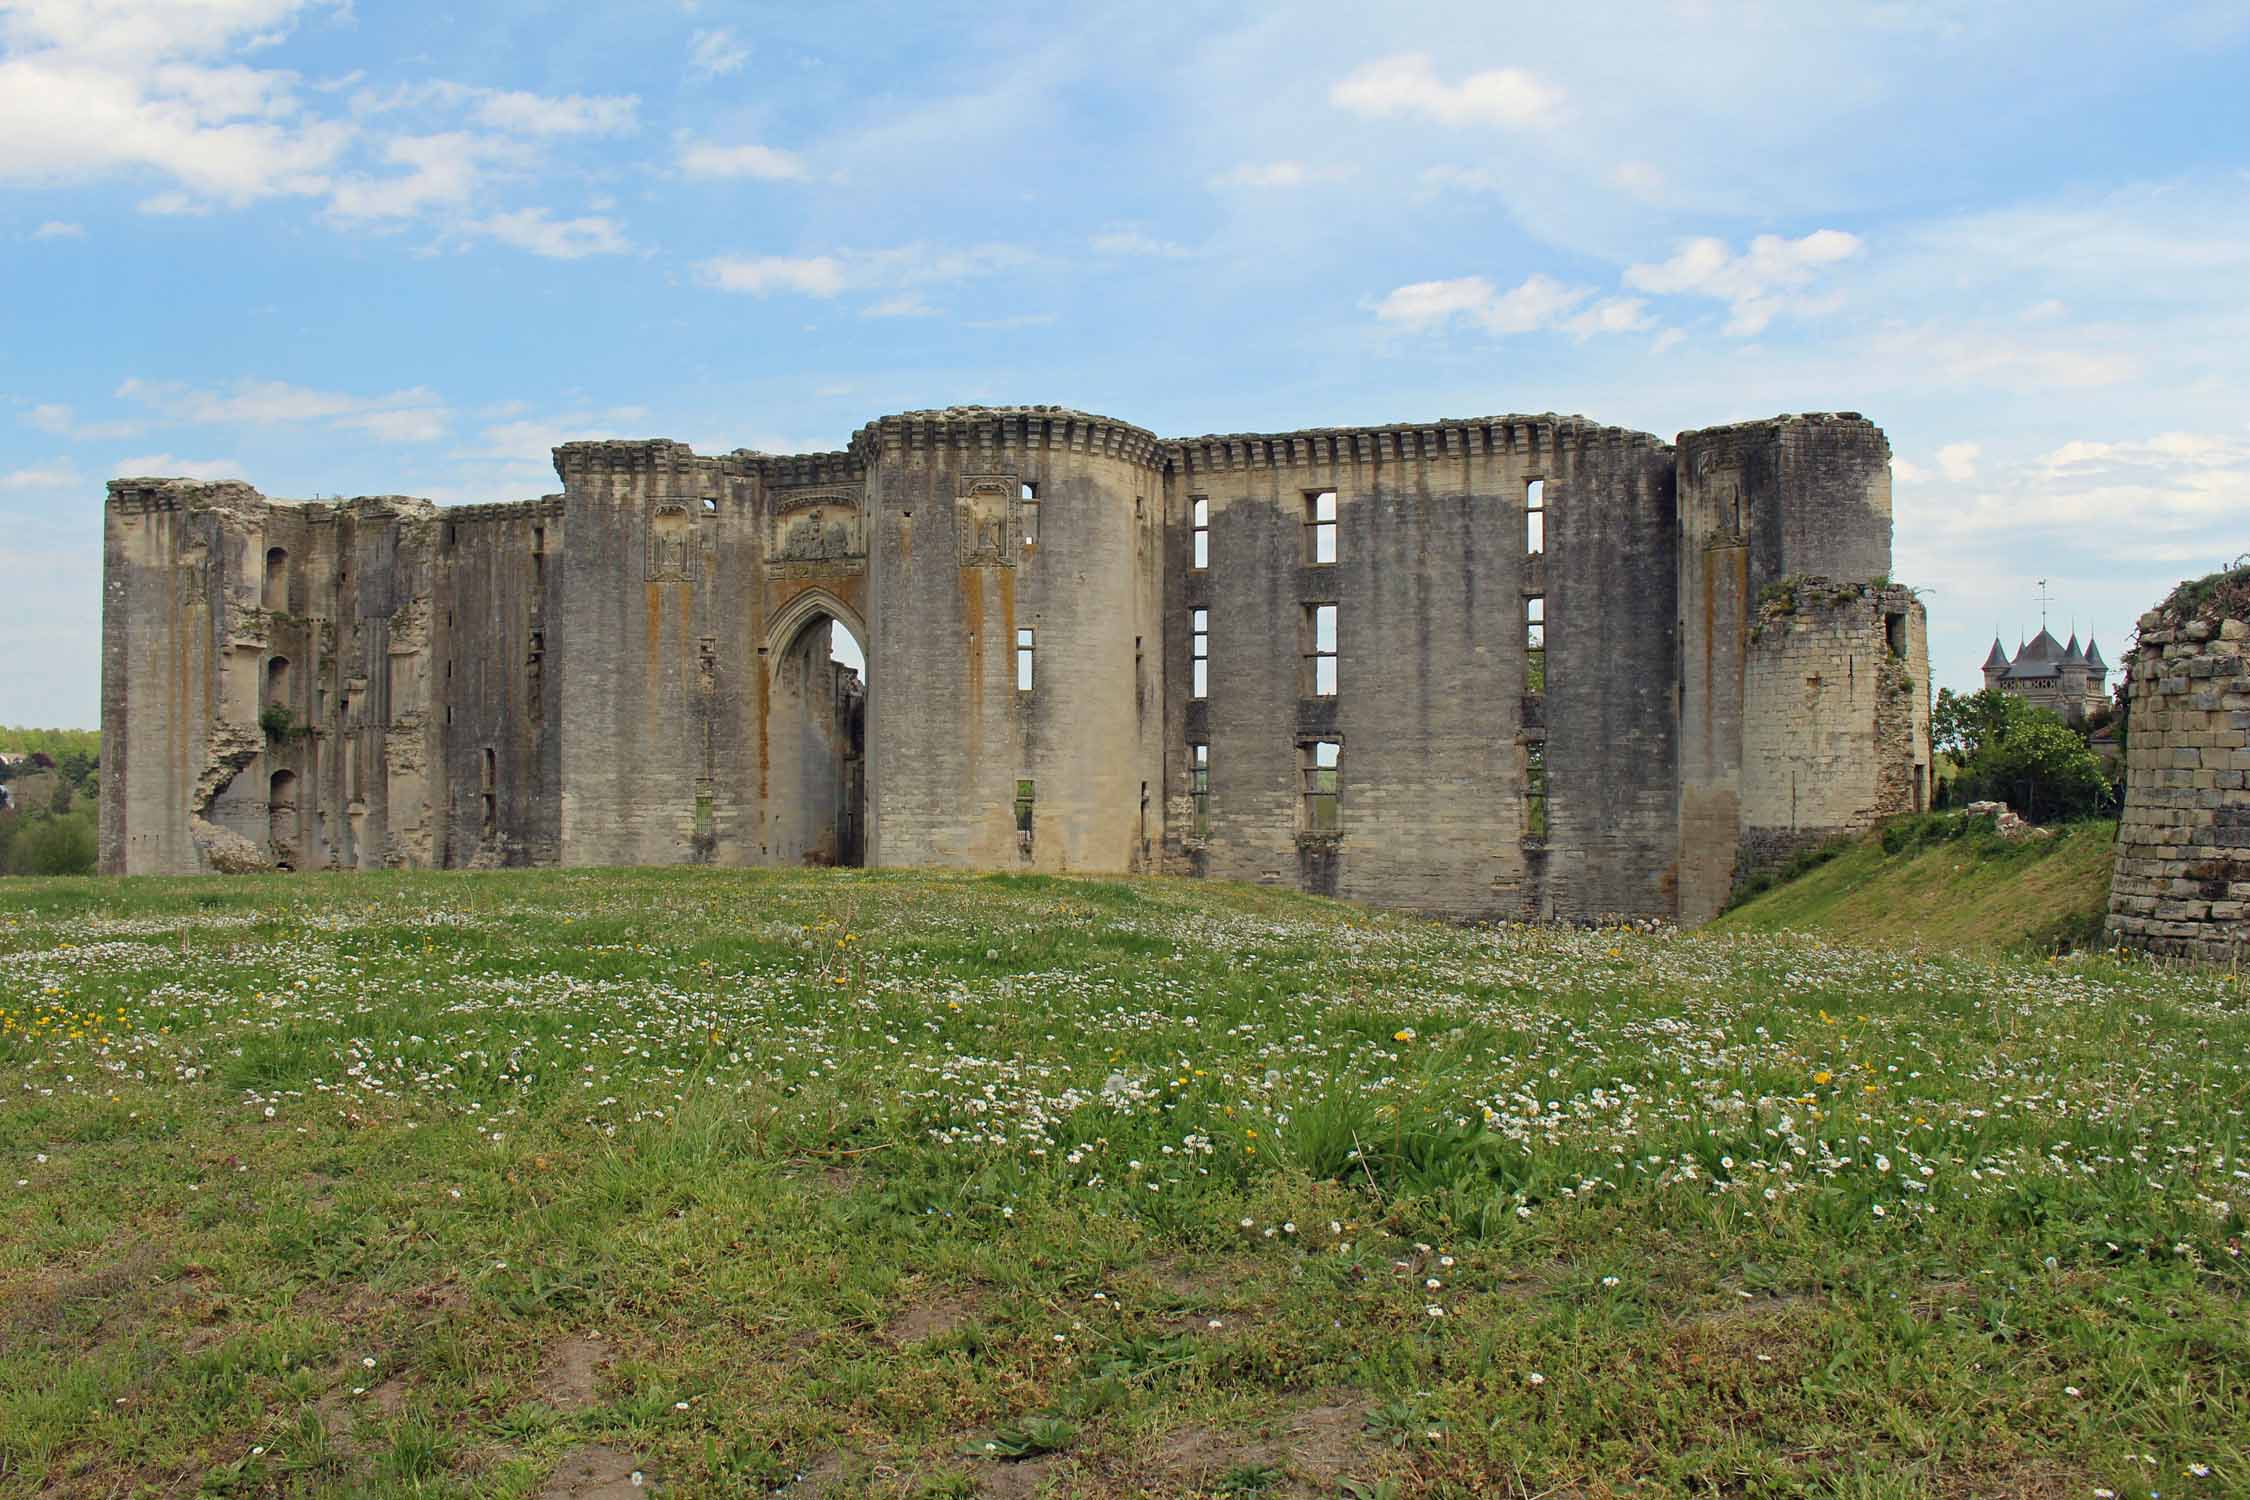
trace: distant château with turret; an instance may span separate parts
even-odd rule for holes
[[[2069,722],[2080,723],[2109,704],[2108,667],[2091,636],[2082,649],[2074,631],[2067,644],[2058,643],[2045,627],[2027,644],[2021,645],[2012,660],[1997,636],[1982,668],[1985,685],[2055,712]]]

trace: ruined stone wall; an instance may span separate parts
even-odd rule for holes
[[[1739,872],[1747,873],[1831,837],[1865,829],[1881,818],[1920,810],[1927,805],[1929,778],[1929,694],[1925,611],[1904,587],[1800,577],[1772,586],[1761,605],[1747,641],[1743,711]]]
[[[1167,865],[1184,872],[1270,882],[1463,917],[1663,912],[1676,819],[1670,731],[1672,528],[1669,455],[1654,438],[1543,416],[1412,427],[1193,439],[1167,445]],[[1311,745],[1338,743],[1338,828],[1317,828],[1304,800]],[[1336,691],[1318,691],[1311,610],[1336,606]],[[1324,491],[1336,494],[1336,560],[1316,561],[1311,504]],[[1527,600],[1545,609],[1546,690],[1530,692]],[[1549,790],[1544,828],[1527,809],[1529,746],[1546,742]],[[1209,622],[1208,696],[1194,696],[1193,624],[1200,610]],[[1193,826],[1196,745],[1208,748],[1208,830]],[[1542,482],[1543,553],[1527,550],[1526,492]],[[1208,568],[1194,567],[1197,502],[1209,516]]]
[[[1145,786],[1149,844],[1160,835],[1161,717],[1148,675],[1160,641],[1161,475],[1151,434],[1108,419],[1046,407],[915,412],[868,425],[852,446],[869,474],[873,612],[880,646],[869,656],[868,737],[869,863],[1091,871],[1127,871],[1143,864]],[[1019,691],[1016,655],[1019,629],[1032,631],[1033,684]],[[1017,829],[1019,782],[1032,793],[1029,844]],[[1037,522],[1024,508],[1029,484]]]
[[[569,444],[556,451],[560,497],[445,512],[400,496],[298,506],[241,486],[141,479],[113,484],[106,542],[104,867],[112,870],[824,862],[1086,871],[1153,869],[1266,881],[1456,917],[1707,916],[1767,846],[1914,806],[1927,773],[1927,669],[1921,612],[1902,591],[1859,587],[1889,570],[1888,447],[1860,418],[1803,416],[1685,435],[1679,444],[1555,415],[1162,442],[1129,424],[1056,407],[916,411],[869,423],[845,454],[704,456],[666,440]],[[1805,573],[1853,584],[1850,600],[1754,633],[1761,589]],[[863,691],[824,660],[831,620],[859,639],[870,669]],[[1305,797],[1321,744],[1336,746],[1334,826]],[[1334,494],[1335,559],[1314,552],[1314,496]],[[1333,692],[1323,681],[1316,619],[1336,611]],[[1193,692],[1197,616],[1208,619],[1208,694]],[[1196,746],[1208,752],[1208,828],[1195,827]],[[1208,517],[1209,567],[1194,566],[1197,505]],[[1019,631],[1031,650],[1031,683],[1018,685]]]
[[[1786,417],[1681,434],[1677,451],[1679,605],[1680,855],[1678,914],[1683,923],[1704,921],[1719,912],[1736,882],[1745,830],[1787,829],[1793,820],[1778,781],[1763,780],[1748,794],[1743,784],[1750,634],[1763,590],[1791,576],[1815,576],[1852,582],[1886,579],[1891,566],[1891,498],[1888,442],[1877,427],[1849,413]],[[1926,692],[1927,671],[1914,674]]]
[[[561,644],[557,629],[565,512],[560,495],[538,501],[454,509],[443,512],[431,623],[431,684],[442,745],[438,804],[440,864],[451,868],[548,865],[560,862],[561,695],[559,674],[552,668]]]
[[[2116,942],[2170,956],[2234,963],[2250,952],[2250,663],[2250,579],[2230,599],[2207,609],[2171,608],[2142,616],[2137,645],[2127,658],[2129,677],[2126,790],[2109,903],[2108,934]]]

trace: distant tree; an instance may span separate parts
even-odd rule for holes
[[[9,866],[17,874],[43,876],[92,874],[95,868],[97,842],[93,809],[90,804],[69,813],[30,819],[15,832]]]
[[[0,810],[0,875],[12,871],[12,851],[21,823],[20,815],[10,808],[9,810]]]
[[[1992,688],[1963,696],[1942,689],[1933,711],[1932,736],[1936,749],[1955,758],[1961,770],[1948,787],[1951,802],[2003,800],[2027,820],[2043,822],[2095,813],[2115,798],[2100,761],[2083,735],[2054,713]]]

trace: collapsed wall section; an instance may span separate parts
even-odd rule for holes
[[[1667,914],[1676,796],[1672,775],[1673,527],[1670,453],[1656,438],[1551,415],[1385,428],[1199,438],[1166,444],[1166,868],[1271,883],[1464,918]]]
[[[1679,654],[1679,920],[1692,925],[1716,915],[1747,868],[1745,834],[1789,829],[1803,815],[1787,805],[1784,780],[1761,772],[1745,784],[1745,754],[1756,734],[1782,733],[1792,711],[1776,694],[1787,675],[1829,677],[1797,670],[1782,637],[1752,674],[1751,634],[1766,592],[1792,577],[1887,585],[1891,564],[1891,487],[1888,443],[1881,431],[1855,413],[1790,416],[1681,434],[1677,445]],[[1832,712],[1859,712],[1854,693],[1832,704],[1819,691],[1801,714],[1825,727]],[[1926,699],[1927,671],[1909,673]]]
[[[2238,962],[2250,948],[2250,571],[2186,588],[2163,608],[2142,616],[2135,648],[2127,655],[2126,786],[2106,930],[2117,943],[2164,955],[2211,961]]]

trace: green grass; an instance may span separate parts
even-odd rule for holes
[[[2115,845],[2116,823],[2097,820],[2064,825],[2048,837],[2005,839],[1989,831],[1989,821],[1933,814],[1896,823],[1882,833],[1823,850],[1774,886],[1732,908],[1713,925],[1713,931],[1744,933],[1804,932],[1847,941],[1908,944],[1940,949],[2013,949],[2042,954],[2097,944],[2106,907]]]
[[[672,870],[9,884],[0,903],[0,1494],[45,1496],[1138,1495],[1389,1496],[2230,1494],[2250,1488],[2243,1266],[2246,997],[2233,979],[2090,957],[1945,956],[1773,936],[1450,928],[1262,889],[1191,883]]]

